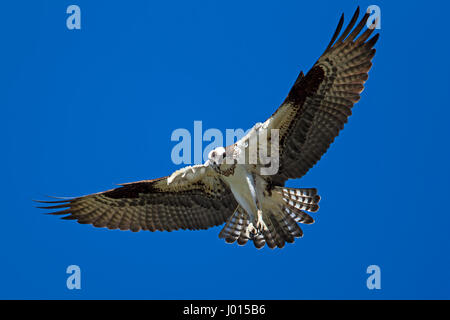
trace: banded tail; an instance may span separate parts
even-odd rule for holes
[[[303,232],[298,223],[307,224],[312,224],[315,220],[306,212],[318,212],[320,197],[314,188],[304,189],[298,189],[282,187],[276,187],[273,191],[277,195],[272,199],[277,199],[279,210],[267,212],[263,210],[263,219],[268,229],[253,235],[248,231],[248,227],[251,222],[247,213],[239,205],[233,215],[229,217],[224,227],[219,234],[219,238],[223,238],[228,243],[232,243],[236,242],[240,245],[244,245],[250,240],[252,240],[256,248],[261,249],[267,242],[267,246],[272,249],[276,247],[283,248],[286,242],[293,243],[295,239],[303,236]]]

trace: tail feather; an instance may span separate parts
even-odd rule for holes
[[[283,197],[284,203],[284,210],[297,222],[305,224],[310,224],[314,223],[314,219],[310,215],[303,211],[313,212],[317,212],[319,208],[320,197],[317,193],[317,189],[313,188],[305,189],[297,189],[281,187],[278,187],[277,190]]]
[[[317,189],[315,188],[306,188],[300,189],[281,187],[276,187],[277,191],[287,195],[293,195],[307,197],[313,197],[317,196]]]
[[[299,210],[305,210],[311,212],[317,212],[319,208],[318,204],[317,203],[313,203],[297,202],[292,200],[286,199],[284,199],[288,206]],[[310,199],[312,198],[307,198]]]
[[[314,219],[307,213],[303,211],[291,206],[285,205],[284,208],[285,212],[293,218],[296,222],[304,224],[312,224],[314,223]]]
[[[299,238],[303,236],[303,231],[295,220],[294,218],[287,214],[283,215],[281,215],[277,216],[279,220],[280,225],[283,227],[284,233],[286,237],[285,240],[290,243],[293,243],[295,240],[295,238]]]
[[[266,243],[266,241],[263,234],[261,232],[253,237],[253,241],[254,245],[257,249],[259,249],[263,248]]]
[[[279,206],[280,210],[276,212],[263,212],[263,220],[267,229],[254,235],[249,233],[248,227],[250,222],[249,217],[245,210],[238,206],[221,231],[219,237],[224,239],[228,243],[232,243],[236,242],[240,245],[244,245],[251,239],[258,250],[266,245],[270,248],[283,248],[286,243],[293,243],[295,239],[303,236],[303,232],[298,223],[306,224],[310,224],[314,223],[314,219],[305,211],[312,212],[317,212],[320,199],[316,189],[297,189],[281,187],[275,187],[275,191],[281,195]]]
[[[237,243],[242,246],[244,245],[248,242],[249,238],[249,237],[243,234],[242,233],[238,239],[237,238]]]
[[[264,220],[266,224],[267,228],[267,230],[263,231],[263,234],[266,240],[268,247],[272,249],[276,247],[283,248],[285,244],[284,238],[282,236],[283,232],[281,228],[277,222],[275,216],[271,213],[268,214]]]
[[[280,235],[284,242],[291,243],[293,243],[295,240],[294,236],[291,233],[288,226],[287,226],[285,218],[288,216],[286,215],[272,215],[271,218],[276,221],[274,222],[278,227],[278,231]]]
[[[245,234],[249,223],[247,214],[239,205],[232,216],[230,216],[221,232],[219,234],[219,238],[223,238],[228,243],[234,243],[237,239],[239,244],[243,245],[247,243],[248,239]]]
[[[264,238],[268,247],[271,248],[275,248],[276,246],[276,233],[275,228],[270,220],[266,219],[268,218],[266,217],[265,221],[267,228],[267,230],[262,231],[262,235]]]

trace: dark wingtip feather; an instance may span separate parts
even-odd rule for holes
[[[45,197],[61,200],[65,200],[67,201],[72,200],[76,197],[59,197],[47,195],[45,195]]]
[[[358,6],[354,14],[346,28],[340,37],[337,41],[337,43],[339,43],[343,41],[348,35],[353,28],[358,18],[360,10]]]
[[[67,203],[71,201],[72,200],[60,200],[56,201],[52,200],[53,201],[43,200],[35,200],[33,199],[32,201],[40,203],[50,204],[63,203]]]
[[[51,215],[60,215],[69,214],[73,211],[69,208],[67,209],[58,211],[50,212],[43,212],[44,214]]]
[[[320,202],[321,198],[321,196],[319,195],[315,195],[314,198],[314,202],[318,204]]]
[[[367,43],[372,47],[376,44],[379,39],[380,34],[378,33],[372,37]]]
[[[340,32],[342,28],[344,21],[344,13],[342,13],[340,20],[339,19],[338,25],[336,29],[334,34],[333,35],[331,40],[325,51],[325,52],[329,50],[332,46]]]
[[[67,203],[58,205],[50,206],[38,206],[35,208],[44,209],[54,209],[65,208],[70,207],[70,203]]]
[[[353,41],[356,37],[359,34],[366,24],[368,19],[370,16],[369,12],[368,14],[367,12],[363,17],[358,24],[350,34],[347,39],[349,41]]]
[[[75,220],[78,218],[72,215],[68,215],[68,216],[61,217],[61,219],[66,220]]]
[[[59,199],[57,200],[35,200],[33,199],[32,201],[38,204],[45,204],[45,206],[37,205],[38,206],[34,206],[39,209],[50,210],[59,209],[63,209],[65,210],[61,210],[52,212],[48,211],[42,212],[44,214],[54,215],[58,215],[69,214],[71,209],[70,210],[71,203],[74,198],[63,197],[59,197],[47,196],[47,197],[55,199]]]
[[[370,36],[375,29],[375,27],[378,21],[376,18],[373,22],[367,29],[364,33],[357,38],[361,31],[367,23],[371,13],[366,12],[362,18],[357,24],[360,13],[360,7],[358,6],[355,11],[350,21],[341,35],[340,32],[343,26],[344,18],[343,20],[344,15],[342,15],[337,28],[328,46],[324,53],[324,54],[333,48],[338,47],[348,42],[354,41],[357,46],[363,44]],[[374,40],[373,45],[374,45],[379,36]],[[339,35],[339,37],[336,41],[336,39]]]
[[[59,209],[63,209],[65,210],[51,211],[46,211],[42,212],[43,214],[54,215],[59,215],[70,214],[71,212],[71,202],[73,198],[64,198],[48,196],[48,197],[58,199],[65,199],[63,200],[31,200],[33,201],[40,204],[49,204],[51,205],[41,206],[34,206],[39,209],[50,210]]]

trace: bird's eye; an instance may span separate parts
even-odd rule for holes
[[[225,151],[222,155],[223,159],[224,158],[226,157],[226,153]]]
[[[214,158],[216,157],[216,152],[215,151],[213,152],[212,153],[211,155],[213,159]]]

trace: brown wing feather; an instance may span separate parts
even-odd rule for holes
[[[280,128],[280,167],[277,175],[272,177],[275,184],[283,184],[287,179],[300,178],[316,163],[327,150],[347,121],[354,103],[358,102],[370,69],[372,65],[371,61],[375,53],[374,46],[378,39],[378,34],[367,40],[375,28],[370,28],[357,37],[367,22],[370,15],[366,13],[357,26],[353,29],[357,21],[359,13],[359,7],[347,27],[335,43],[343,24],[343,15],[328,47],[310,71],[305,76],[301,73],[284,102],[272,117],[272,128]]]
[[[237,204],[229,189],[218,178],[210,177],[207,183],[200,181],[190,184],[174,187],[167,186],[167,178],[143,181],[125,184],[118,188],[103,192],[66,200],[48,201],[37,201],[51,205],[39,208],[51,209],[63,209],[50,214],[65,215],[62,219],[75,220],[83,224],[91,224],[97,227],[106,227],[110,229],[116,229],[136,231],[145,230],[153,231],[158,230],[170,231],[180,229],[188,229],[193,230],[204,229],[224,223],[236,208]]]

